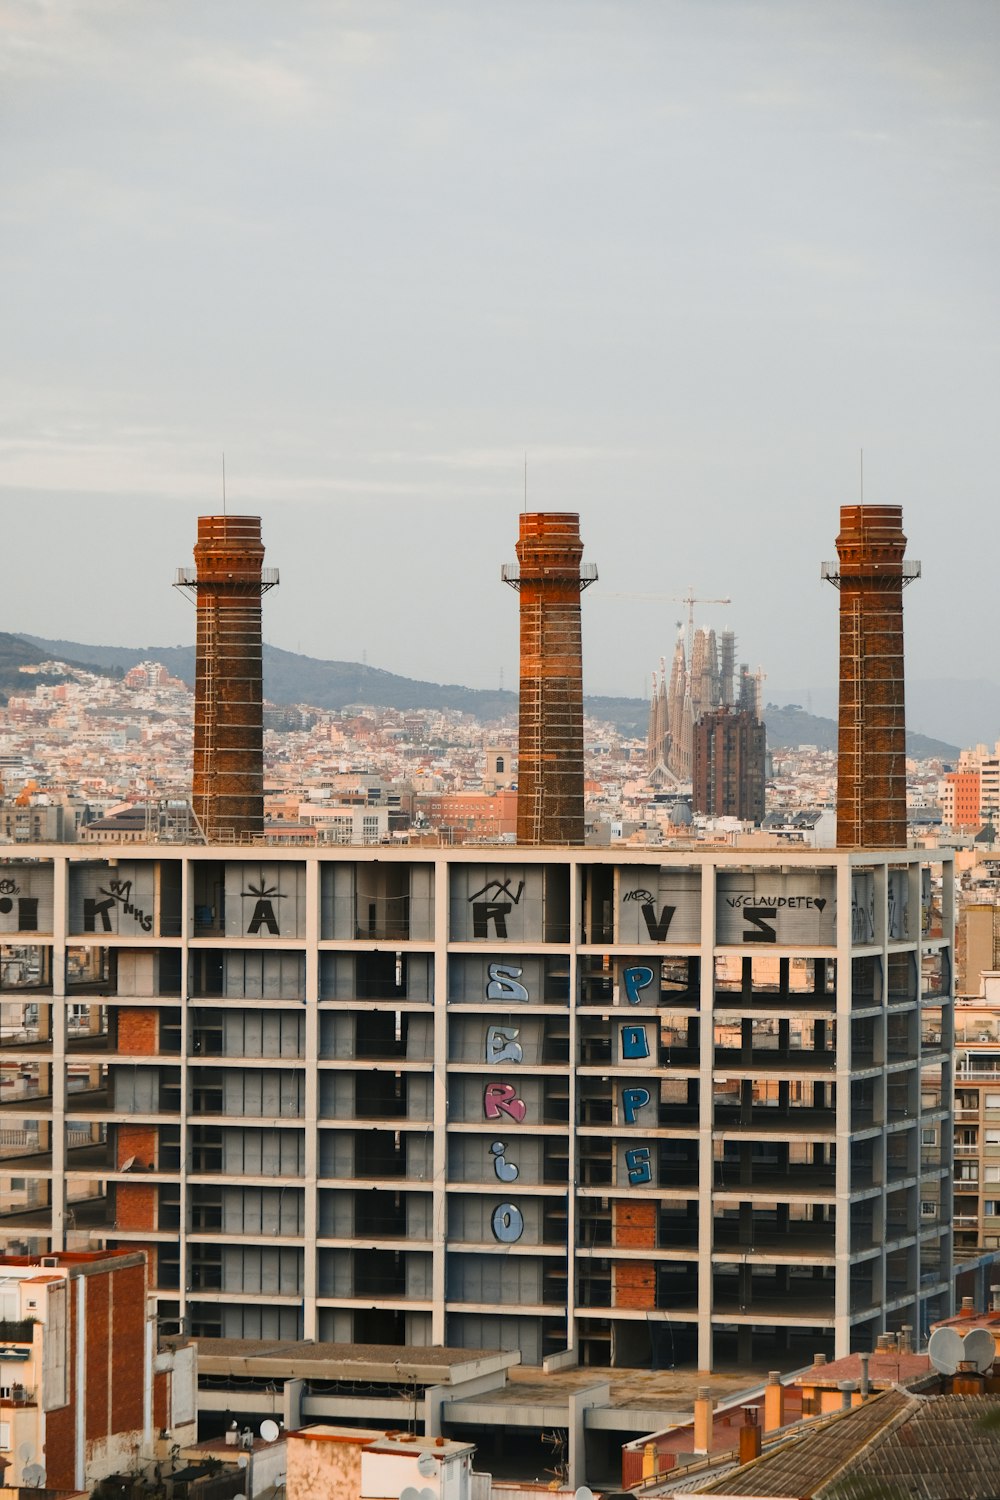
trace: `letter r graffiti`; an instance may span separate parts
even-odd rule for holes
[[[487,1119],[497,1119],[503,1114],[518,1123],[523,1122],[526,1114],[526,1106],[523,1100],[517,1097],[516,1090],[512,1084],[493,1082],[486,1085],[484,1091],[484,1114]]]

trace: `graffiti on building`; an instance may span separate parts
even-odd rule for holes
[[[502,881],[498,878],[491,880],[468,898],[473,914],[473,935],[477,938],[487,938],[489,934],[489,923],[493,922],[495,937],[507,938],[506,918],[520,901],[525,883],[523,879],[519,881],[516,891],[511,890],[511,877]],[[482,896],[489,898],[481,901]]]
[[[493,1158],[493,1163],[496,1176],[499,1180],[508,1183],[517,1180],[519,1173],[519,1169],[516,1164],[507,1161],[505,1155],[507,1148],[505,1141],[494,1141],[490,1146],[490,1152]]]
[[[489,981],[486,992],[487,998],[493,1000],[506,1000],[526,1002],[530,999],[527,988],[518,982],[522,969],[517,966],[491,963],[488,968]]]
[[[487,1119],[493,1120],[505,1115],[517,1123],[523,1122],[526,1114],[526,1106],[523,1100],[518,1097],[514,1086],[508,1083],[492,1082],[486,1084],[484,1091],[484,1114]]]
[[[245,898],[253,898],[255,902],[253,913],[246,932],[250,935],[257,935],[264,927],[270,935],[280,936],[280,929],[274,909],[273,902],[284,898],[283,894],[275,887],[268,887],[262,878],[259,887],[249,881],[248,888],[240,893]]]

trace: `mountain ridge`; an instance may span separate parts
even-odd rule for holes
[[[356,704],[405,709],[450,709],[467,712],[485,721],[516,712],[518,697],[514,691],[481,689],[410,679],[366,664],[317,659],[265,644],[263,648],[264,694],[275,704],[303,703],[320,709],[337,710]],[[12,689],[2,672],[3,663],[12,661],[17,640],[30,648],[29,664],[53,658],[84,668],[119,675],[146,659],[158,661],[176,676],[193,686],[195,659],[194,645],[127,647],[99,646],[65,640],[0,633],[0,696]],[[798,705],[767,704],[764,715],[769,747],[776,748],[806,744],[822,749],[837,749],[837,723],[831,718],[809,714]],[[590,694],[583,699],[586,713],[613,723],[622,733],[645,737],[649,705],[644,699]],[[929,736],[907,732],[907,752],[915,758],[957,758],[958,746]]]

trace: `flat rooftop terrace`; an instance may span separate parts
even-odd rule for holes
[[[454,1399],[446,1398],[442,1415],[447,1423],[534,1428],[566,1425],[571,1400],[582,1391],[594,1391],[596,1400],[585,1416],[588,1427],[644,1434],[693,1419],[695,1399],[702,1388],[708,1388],[716,1404],[726,1403],[766,1384],[768,1369],[747,1367],[711,1374],[692,1367],[659,1370],[579,1366],[548,1372],[538,1366],[522,1366],[518,1351],[201,1338],[197,1342],[199,1376],[211,1377],[211,1388],[201,1391],[202,1410],[225,1404],[224,1382],[301,1380],[321,1382],[328,1388],[314,1400],[307,1396],[303,1421],[325,1419],[312,1409],[322,1405],[326,1419],[331,1419],[339,1398],[328,1389],[331,1384],[385,1386],[385,1392],[368,1389],[373,1411],[387,1397],[397,1395],[402,1380],[422,1386],[457,1387]],[[464,1396],[459,1387],[471,1379],[477,1382],[476,1392]],[[483,1390],[479,1382],[492,1374],[496,1381]],[[342,1400],[354,1402],[346,1389]]]

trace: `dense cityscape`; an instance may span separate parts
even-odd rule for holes
[[[170,1],[0,0],[0,281],[4,289],[0,478],[0,1500],[1000,1500],[1000,683],[994,646],[1000,9],[995,0],[503,0]]]
[[[733,634],[693,626],[653,682],[645,739],[583,714],[580,596],[587,583],[577,516],[523,513],[515,573],[522,643],[519,716],[484,724],[458,710],[266,703],[262,690],[262,598],[270,587],[258,517],[201,517],[189,588],[198,602],[195,690],[150,658],[110,676],[50,658],[20,663],[0,716],[0,1020],[3,1030],[0,1216],[5,1232],[4,1359],[23,1486],[103,1481],[155,1407],[183,1439],[198,1496],[228,1447],[246,1455],[254,1496],[303,1482],[333,1438],[352,1459],[324,1492],[363,1495],[382,1459],[464,1494],[520,1494],[538,1468],[552,1489],[739,1494],[739,1469],[783,1472],[783,1434],[858,1412],[839,1432],[834,1472],[888,1434],[922,1417],[930,1394],[955,1431],[990,1410],[1000,1233],[999,1099],[997,763],[980,745],[950,762],[907,759],[902,691],[902,592],[909,575],[899,507],[843,507],[840,537],[841,694],[839,751],[767,746],[761,673],[736,668]],[[55,1436],[85,1396],[63,1380],[42,1438],[35,1389],[67,1320],[55,1299],[83,1269],[71,1323],[113,1390],[123,1330],[161,1352],[143,1368],[138,1418],[122,1389],[89,1465]],[[402,1365],[413,1366],[411,1417],[399,1410]],[[534,1426],[535,1380],[554,1416]],[[49,1278],[39,1343],[37,1273]],[[100,1333],[101,1298],[122,1309]],[[139,1335],[148,1294],[156,1334]]]

